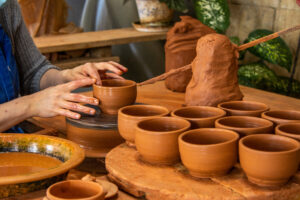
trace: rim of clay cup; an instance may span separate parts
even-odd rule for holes
[[[191,127],[191,123],[187,120],[180,118],[175,117],[171,117],[165,116],[167,117],[157,117],[149,119],[146,119],[141,121],[137,123],[136,128],[137,130],[145,132],[151,132],[151,134],[158,135],[169,133],[172,133],[183,132],[187,130]],[[187,124],[186,125],[186,126],[180,129],[178,129],[171,131],[154,131],[141,128],[140,129],[140,124],[149,121],[161,119],[165,119],[164,118],[176,120],[181,121]]]
[[[100,88],[113,90],[123,88],[127,88],[131,87],[136,86],[137,83],[135,81],[124,79],[126,80],[120,79],[105,79],[107,80],[102,80],[102,82],[128,82],[129,84],[130,85],[118,86],[114,87],[110,86],[106,86],[93,84],[94,87],[96,87]]]
[[[156,105],[129,105],[124,107],[123,107],[119,109],[118,113],[130,118],[153,118],[157,117],[164,116],[168,115],[170,111],[165,107],[164,106]],[[124,113],[124,110],[132,108],[141,108],[144,107],[150,107],[148,108],[154,107],[158,108],[162,110],[164,110],[164,112],[160,114],[154,115],[144,116],[140,116],[132,115]]]
[[[176,117],[182,118],[193,121],[198,120],[207,120],[211,119],[220,118],[226,116],[226,112],[223,110],[219,108],[208,106],[186,106],[188,107],[183,107],[176,109],[171,112],[171,116]],[[213,109],[216,111],[220,111],[221,112],[217,115],[216,115],[209,117],[202,117],[192,118],[181,116],[175,113],[182,110],[191,109],[191,108],[193,109],[194,108],[199,109],[199,110],[204,108],[204,109],[208,110]]]
[[[243,101],[233,101],[223,102],[219,104],[218,105],[217,107],[227,111],[232,111],[249,112],[253,113],[258,112],[264,112],[269,110],[270,108],[269,106],[263,103],[254,101],[245,101],[241,100]],[[235,104],[233,103],[252,104],[260,105],[264,107],[265,107],[265,108],[254,110],[243,110],[231,108],[222,107],[227,104],[231,104],[232,103]]]
[[[216,124],[218,123],[220,125],[227,128],[244,129],[248,129],[253,130],[261,128],[271,127],[269,126],[273,127],[273,122],[269,120],[262,118],[250,116],[226,116],[228,117],[224,117],[216,120],[215,123]],[[231,126],[225,125],[219,122],[219,121],[229,119],[242,119],[240,118],[249,119],[253,119],[263,121],[269,123],[269,125],[267,126],[251,127],[243,127]]]
[[[275,129],[275,134],[278,134],[278,131],[280,131],[280,134],[284,136],[294,137],[297,136],[300,138],[300,129],[299,130],[299,134],[294,133],[290,133],[280,129],[282,128],[282,127],[294,125],[299,126],[299,129],[300,127],[300,122],[296,123],[286,123],[277,125]]]
[[[187,131],[183,133],[178,137],[178,141],[179,141],[187,145],[194,147],[206,147],[219,146],[231,143],[235,141],[239,140],[240,137],[238,133],[234,131],[229,130],[220,128],[198,128],[200,129],[195,129]],[[186,141],[182,139],[185,135],[195,132],[197,133],[199,131],[206,131],[209,130],[214,130],[226,132],[230,133],[235,136],[234,137],[234,138],[230,140],[227,140],[227,141],[214,144],[193,144]]]
[[[296,110],[270,110],[265,112],[264,112],[261,114],[262,118],[266,119],[270,118],[268,119],[273,119],[275,120],[280,119],[278,120],[293,121],[297,121],[299,120],[300,122],[300,119],[288,119],[284,118],[274,117],[268,114],[271,113],[277,112],[290,113],[296,113],[300,115],[300,111]]]
[[[239,140],[239,149],[241,145],[242,146],[249,151],[251,151],[257,153],[270,155],[287,154],[298,151],[300,150],[300,143],[295,139],[284,136],[273,134],[269,134],[265,133],[267,134],[256,134],[248,135],[244,137]],[[296,147],[290,150],[282,151],[266,151],[254,149],[249,147],[244,144],[244,141],[248,139],[248,138],[255,137],[266,137],[264,136],[270,137],[274,137],[281,138],[281,140],[285,140],[293,143]]]

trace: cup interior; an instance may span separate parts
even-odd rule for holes
[[[165,112],[166,114],[168,113],[167,109],[159,106],[155,106],[139,105],[135,105],[133,106],[126,107],[120,111],[124,114],[132,116],[141,117],[155,116],[164,114]]]
[[[290,151],[295,149],[299,147],[299,146],[298,142],[282,136],[272,135],[253,135],[250,137],[245,137],[242,141],[245,146],[251,149],[260,151],[269,152],[281,152]]]
[[[166,132],[175,131],[187,128],[191,125],[190,124],[189,122],[182,119],[171,117],[162,117],[158,118],[152,119],[142,121],[138,123],[138,127],[141,129],[148,131],[155,132]]]
[[[109,79],[105,80],[102,80],[102,87],[118,87],[131,86],[135,84],[135,82],[133,81],[128,80],[116,79]]]
[[[218,116],[223,114],[223,112],[219,110],[216,109],[218,108],[213,108],[195,107],[188,107],[186,108],[182,108],[175,111],[174,110],[174,115],[185,118],[208,118]]]
[[[65,181],[56,184],[52,186],[49,190],[49,194],[57,198],[66,199],[83,199],[92,197],[98,195],[102,192],[101,188],[94,184],[84,181]]]
[[[247,117],[241,116],[239,117],[229,117],[221,118],[218,122],[223,125],[231,127],[240,128],[256,128],[268,126],[272,125],[272,123],[266,120],[260,118],[254,117]]]
[[[300,123],[296,124],[284,124],[279,126],[278,129],[283,132],[291,134],[300,135]]]
[[[232,102],[227,102],[220,104],[221,109],[222,108],[234,110],[249,111],[254,111],[263,110],[267,109],[267,106],[263,104],[258,102],[242,101],[236,101]]]
[[[198,145],[207,145],[218,144],[222,143],[236,139],[238,139],[238,134],[234,133],[234,132],[218,129],[205,129],[199,130],[193,130],[188,132],[181,137],[182,140],[187,143]]]
[[[265,112],[265,115],[270,117],[282,119],[291,120],[300,120],[300,112],[294,111],[285,111],[281,110],[283,111],[271,111]]]

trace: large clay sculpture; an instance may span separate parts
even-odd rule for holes
[[[173,28],[171,28],[167,34],[167,41],[165,45],[165,63],[166,73],[172,69],[176,69],[184,66],[191,63],[196,56],[196,46],[198,39],[207,34],[211,33],[215,33],[215,31],[207,26],[201,23],[200,21],[189,16],[181,16],[181,21],[176,23]],[[177,74],[166,79],[165,83],[167,88],[173,91],[180,92],[185,92],[187,86],[192,76],[191,70],[187,70],[187,71]]]

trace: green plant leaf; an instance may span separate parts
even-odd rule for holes
[[[158,0],[161,2],[166,3],[169,8],[180,12],[186,12],[187,10],[187,8],[184,0]]]
[[[230,24],[230,13],[228,5],[227,0],[194,0],[194,3],[196,15],[199,20],[204,24],[212,28],[218,32],[219,33],[225,33]]]
[[[264,60],[265,60],[271,63],[276,64],[287,69],[289,72],[291,69],[293,56],[289,48],[282,38],[279,37],[274,39],[257,45],[248,49],[250,52]],[[268,35],[272,34],[273,32],[269,30],[262,29],[258,29],[250,33],[244,43],[248,43],[249,42]]]
[[[229,37],[230,41],[238,46],[240,45],[240,40],[238,36],[231,36],[233,37]],[[244,51],[239,51],[239,60],[243,60],[245,56],[246,50],[242,50]]]

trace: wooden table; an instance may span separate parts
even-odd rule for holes
[[[170,91],[165,88],[164,82],[157,82],[157,83],[150,85],[143,86],[138,88],[137,102],[149,104],[153,104],[160,105],[164,106],[171,110],[175,109],[181,106],[184,102],[184,93],[175,93]],[[300,99],[296,99],[291,97],[284,96],[273,93],[267,92],[260,90],[241,86],[241,89],[244,95],[244,100],[249,100],[262,102],[270,106],[271,109],[285,109],[300,110]],[[63,134],[67,133],[66,132],[65,119],[61,116],[50,118],[39,118],[37,117],[32,119],[36,124],[45,125],[49,127],[53,128],[59,131]],[[121,193],[119,200],[127,200],[130,196]],[[93,92],[87,92],[86,95],[91,96]],[[41,200],[36,198],[33,200]]]

